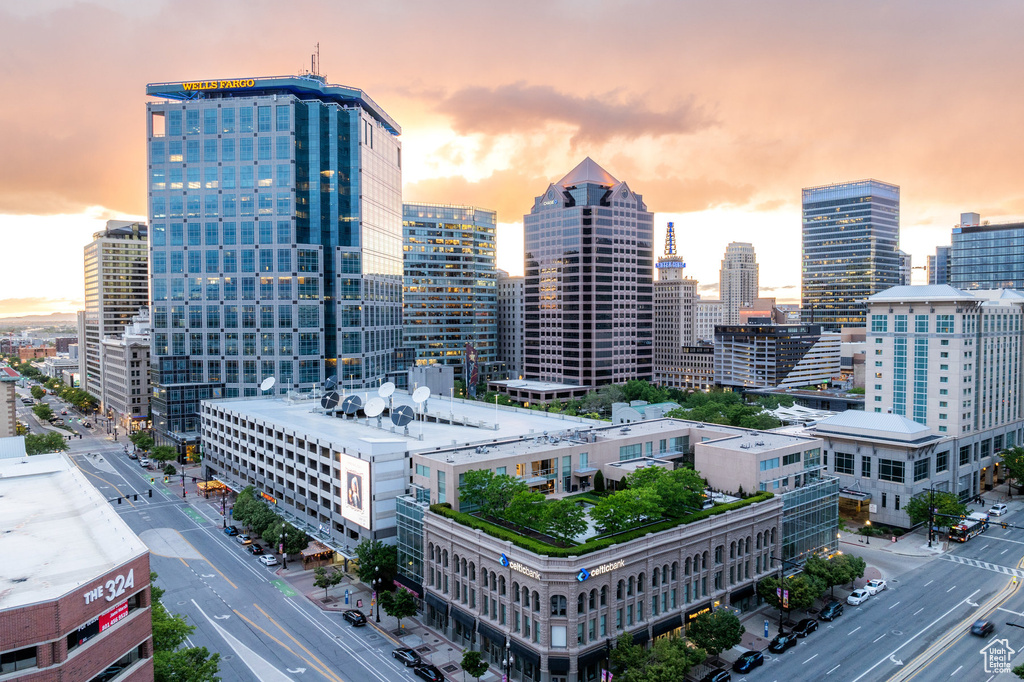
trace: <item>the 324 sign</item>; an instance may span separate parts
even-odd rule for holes
[[[89,591],[84,594],[85,603],[88,604],[104,596],[107,601],[112,601],[124,594],[127,589],[134,588],[134,574],[133,569],[130,569],[127,575],[118,575],[107,581],[104,585],[98,586]]]

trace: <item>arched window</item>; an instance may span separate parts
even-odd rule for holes
[[[466,559],[462,559],[461,562],[461,572],[463,577],[466,577],[468,574],[467,562]]]
[[[554,595],[550,597],[551,607],[551,616],[567,616],[567,600],[565,596],[561,595]]]
[[[656,588],[659,584],[659,580],[660,570],[658,567],[655,567],[652,574],[652,588]]]
[[[577,613],[581,614],[585,612],[585,594],[581,592],[578,596],[577,605]]]
[[[750,554],[751,550],[751,539],[749,536],[746,538],[745,545],[745,552],[746,554]]]
[[[498,580],[499,588],[499,595],[504,596],[506,593],[506,581],[504,576],[500,576]]]
[[[631,596],[634,594],[635,586],[635,580],[632,576],[628,578],[627,587],[627,593],[626,591],[627,596]]]
[[[472,582],[476,580],[476,574],[475,563],[471,562],[469,565],[469,578]]]
[[[442,553],[442,566],[446,568],[448,567],[448,552],[449,551],[445,550]]]
[[[771,544],[773,547],[776,543],[776,528],[773,527],[771,530]]]
[[[537,591],[533,591],[533,610],[536,612],[540,612],[541,609],[539,593]]]
[[[702,555],[702,570],[706,570],[708,566],[708,558],[709,556],[707,551],[705,551]]]
[[[756,535],[756,549],[761,549],[762,545],[762,535],[759,531]]]
[[[595,609],[597,605],[597,589],[592,589],[589,594],[589,599],[588,608],[591,610]]]
[[[453,570],[456,575],[459,571],[460,561],[460,557],[456,554],[452,554],[453,566]]]
[[[619,580],[617,584],[616,594],[616,598],[620,600],[624,598],[624,580]]]
[[[671,566],[671,580],[673,581],[677,580],[678,562],[673,562]]]
[[[736,543],[737,542],[734,541],[730,542],[730,559],[734,559],[736,555],[735,553],[736,549]],[[741,545],[740,551],[742,552],[742,547]]]
[[[637,589],[638,593],[643,593],[645,590],[645,573],[641,572],[638,577],[637,582]]]
[[[518,582],[514,581],[512,583],[512,589],[513,599],[514,603],[519,603],[520,599],[520,595],[519,586]]]
[[[669,567],[667,563],[662,569],[662,577],[663,583],[668,584],[669,580]]]
[[[685,560],[684,567],[684,574],[686,575],[690,575],[691,573],[691,560],[688,556]]]
[[[488,588],[489,586],[488,577],[488,573],[485,569],[482,573],[482,587],[484,588]]]
[[[522,589],[522,601],[524,609],[528,609],[530,605],[530,593],[528,588],[524,586]]]

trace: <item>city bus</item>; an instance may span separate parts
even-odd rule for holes
[[[966,518],[959,523],[950,526],[949,535],[949,541],[965,542],[969,539],[983,532],[987,529],[988,523],[986,520],[978,518]]]

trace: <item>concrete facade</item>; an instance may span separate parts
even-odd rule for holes
[[[759,270],[753,245],[749,243],[739,242],[731,242],[727,247],[721,264],[719,285],[720,295],[724,308],[724,324],[740,324],[740,309],[752,307],[758,296]]]
[[[149,403],[150,331],[148,315],[134,317],[133,323],[120,338],[103,339],[101,348],[104,369],[101,398],[101,409],[127,433],[132,433],[145,426],[149,416]]]
[[[818,325],[747,325],[731,326],[725,325],[715,329],[715,385],[739,389],[750,388],[793,388],[816,384],[830,383],[832,378],[839,375],[841,366],[840,356],[841,340],[839,334],[824,334]]]
[[[499,359],[505,366],[508,379],[522,379],[524,374],[525,322],[525,279],[521,276],[515,277],[502,270],[498,270],[497,282],[498,292],[498,313]]]

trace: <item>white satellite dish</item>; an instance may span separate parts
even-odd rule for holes
[[[378,390],[378,395],[382,398],[387,398],[393,394],[396,387],[394,383],[389,381],[380,386]]]
[[[273,388],[276,382],[275,377],[271,376],[264,379],[260,385],[261,392],[265,392]]]
[[[422,386],[414,390],[412,395],[412,399],[415,403],[420,404],[424,402],[429,398],[430,394],[430,388],[426,386]]]
[[[385,403],[383,399],[378,397],[374,397],[367,401],[364,410],[366,417],[371,418],[379,416],[383,411],[385,407]]]

